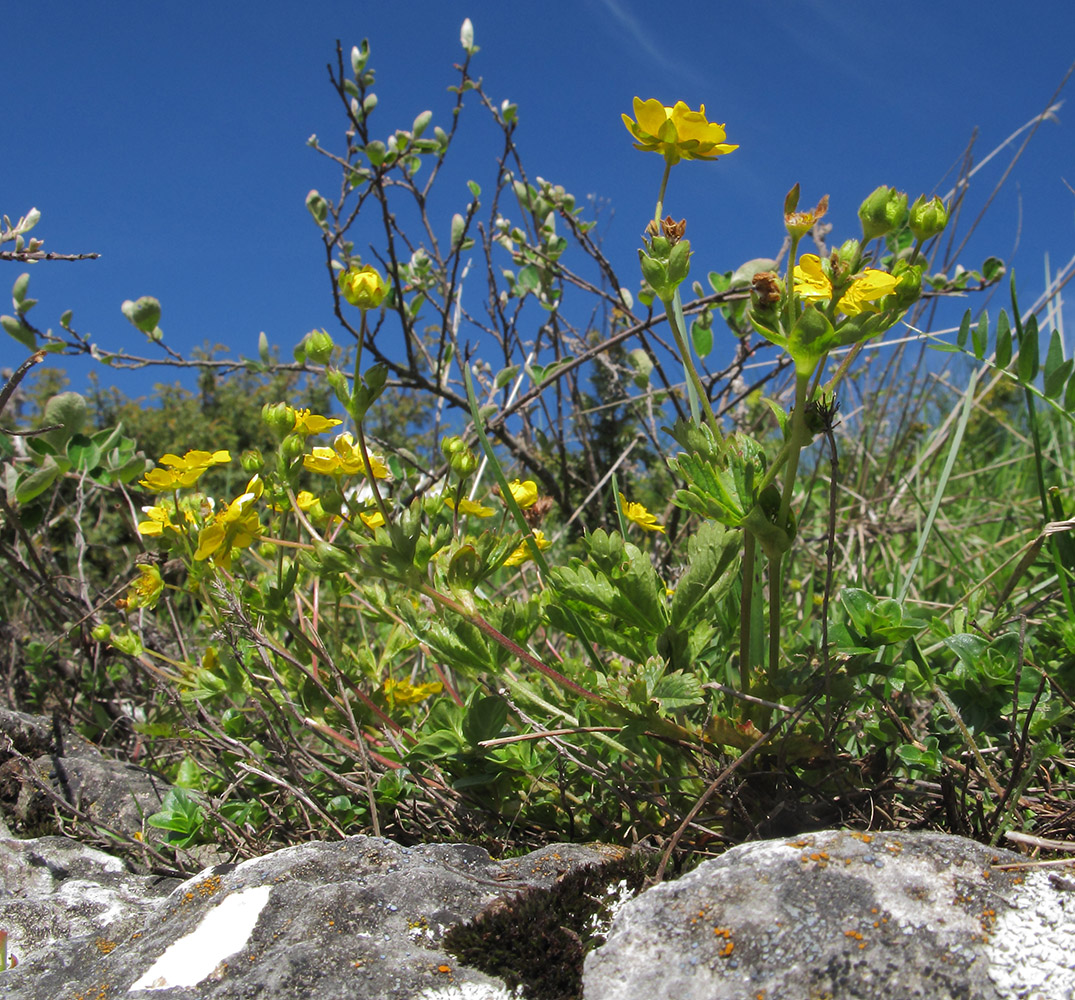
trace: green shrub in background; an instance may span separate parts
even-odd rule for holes
[[[860,206],[861,231],[830,250],[821,224],[828,198],[802,211],[796,185],[783,204],[787,254],[698,280],[685,223],[665,214],[671,170],[684,160],[744,156],[702,109],[637,99],[625,123],[637,147],[664,160],[655,213],[639,253],[643,287],[628,292],[594,238],[594,221],[563,188],[525,173],[514,142],[518,109],[493,102],[469,70],[476,48],[467,22],[454,111],[476,101],[503,133],[504,149],[485,203],[479,182],[441,233],[427,210],[461,115],[442,130],[428,111],[381,141],[370,130],[376,104],[367,43],[338,56],[334,85],[348,110],[345,148],[330,155],[344,176],[338,203],[312,191],[306,203],[326,248],[339,332],[310,331],[283,365],[266,344],[232,371],[206,351],[198,397],[161,387],[168,406],[145,415],[112,393],[97,394],[94,426],[81,396],[54,394],[29,436],[5,429],[1,545],[11,637],[7,682],[12,701],[36,710],[58,707],[94,738],[136,750],[178,785],[150,825],[167,830],[176,851],[210,840],[247,853],[312,837],[372,830],[404,839],[479,837],[498,850],[562,837],[696,847],[824,824],[936,826],[995,840],[1012,827],[1064,832],[1075,648],[1071,482],[1075,376],[1056,335],[1040,364],[1036,319],[1020,315],[1012,280],[1012,315],[966,317],[952,345],[971,360],[965,384],[926,381],[924,366],[863,366],[864,346],[900,322],[919,323],[922,298],[990,286],[1005,269],[992,257],[977,272],[935,260],[936,238],[949,224],[945,204],[880,186]],[[91,350],[65,313],[58,337],[28,324],[27,280],[18,279],[5,329],[36,353]],[[477,255],[488,293],[479,354],[460,343],[461,291]],[[708,367],[718,313],[740,339],[734,365],[716,376]],[[162,344],[160,303],[146,296],[122,308],[152,344]],[[746,382],[746,361],[764,353],[790,390]],[[351,229],[376,217],[388,227],[372,243],[378,265],[361,258]],[[0,407],[16,389],[30,362],[9,380]],[[571,318],[604,314],[597,332]],[[4,223],[18,246],[28,225]]]

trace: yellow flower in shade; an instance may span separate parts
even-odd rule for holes
[[[723,124],[712,123],[707,120],[703,104],[698,111],[691,111],[682,100],[670,108],[654,98],[644,101],[635,96],[633,103],[634,121],[626,114],[621,116],[626,127],[634,138],[636,149],[659,152],[671,166],[683,159],[702,159],[711,160],[734,151],[738,146],[725,143],[726,136]]]
[[[143,607],[150,609],[155,607],[163,590],[164,584],[157,566],[152,564],[138,564],[139,578],[131,584],[126,597],[126,609],[131,610]]]
[[[142,536],[162,536],[166,530],[171,530],[179,534],[180,528],[171,521],[171,505],[162,504],[155,506],[145,506],[141,509],[147,516],[147,520],[139,522],[137,529]]]
[[[492,516],[497,512],[493,509],[466,498],[459,500],[458,509],[459,513],[466,515],[472,515],[483,518],[487,518]],[[457,505],[452,497],[444,496],[443,498],[446,505],[451,509],[455,510]]]
[[[502,565],[509,566],[517,566],[534,558],[531,543],[536,542],[538,549],[543,550],[552,545],[541,530],[535,530],[531,540],[524,539],[508,557]]]
[[[173,454],[165,454],[160,460],[160,466],[148,472],[140,483],[156,493],[194,485],[203,473],[213,465],[231,462],[230,452],[223,450],[213,452],[190,450],[181,458]]]
[[[867,269],[845,290],[838,304],[838,309],[846,315],[853,316],[865,311],[877,311],[876,301],[894,292],[899,280],[889,273],[875,269]],[[819,256],[812,254],[803,254],[794,270],[795,291],[801,300],[809,302],[831,299],[833,292],[831,281],[824,271]]]
[[[628,501],[623,493],[619,493],[622,512],[627,519],[647,531],[664,533],[666,528],[658,523],[655,516],[642,504]]]
[[[360,268],[353,267],[349,270],[340,274],[339,283],[341,292],[347,301],[364,312],[379,307],[386,295],[388,290],[383,278],[373,266],[367,265]]]
[[[312,471],[328,475],[349,475],[364,474],[364,466],[360,448],[355,443],[350,433],[344,432],[336,437],[332,447],[314,447],[309,454],[304,456],[304,467]],[[374,455],[370,455],[370,465],[375,479],[387,479],[390,472],[382,459]]]
[[[322,433],[342,423],[339,418],[329,418],[313,413],[308,409],[295,410],[295,420],[293,432],[302,436]]]
[[[249,508],[261,491],[260,479],[254,477],[245,493],[234,500],[223,510],[213,516],[213,520],[200,530],[198,537],[198,545],[194,555],[195,560],[202,561],[211,558],[214,564],[226,570],[230,568],[233,550],[249,547],[264,531],[257,511]]]
[[[528,508],[534,505],[538,498],[538,488],[536,483],[531,480],[521,481],[517,479],[509,484],[509,488],[513,497],[520,508]]]
[[[442,691],[443,687],[442,682],[430,682],[413,686],[407,679],[397,681],[391,678],[386,678],[383,687],[386,699],[390,707],[417,704]]]
[[[374,529],[385,525],[385,520],[383,514],[379,511],[375,511],[369,514],[362,513],[359,515],[364,524],[371,529]]]

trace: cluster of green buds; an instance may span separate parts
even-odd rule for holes
[[[689,274],[690,243],[683,236],[687,220],[674,221],[669,215],[660,223],[659,232],[656,223],[652,221],[647,229],[648,239],[644,239],[644,248],[638,250],[643,277],[662,303],[672,303],[676,290]]]
[[[916,241],[920,244],[944,231],[948,220],[948,209],[937,195],[927,201],[925,195],[920,195],[908,209],[908,195],[884,185],[874,190],[862,203],[858,212],[865,240],[884,236],[907,224]]]
[[[452,472],[462,481],[468,478],[476,472],[479,464],[478,458],[467,446],[463,438],[457,435],[452,435],[441,440],[440,447],[443,455],[447,461]]]

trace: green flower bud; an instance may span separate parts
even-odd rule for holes
[[[264,467],[264,460],[261,452],[257,449],[251,449],[243,452],[240,458],[240,464],[244,472],[250,475],[261,472]]]
[[[946,206],[940,198],[935,196],[931,201],[927,202],[924,195],[920,195],[912,206],[910,212],[910,228],[916,240],[923,242],[941,233],[946,227],[948,219],[948,211]]]
[[[136,300],[125,300],[121,305],[121,311],[132,324],[143,333],[152,334],[157,328],[161,315],[161,306],[159,300],[151,296],[143,296]]]
[[[440,444],[440,448],[444,457],[449,460],[455,455],[466,450],[466,445],[462,438],[456,434],[442,439]]]
[[[91,631],[91,637],[98,642],[104,642],[108,640],[112,633],[111,626],[105,623],[101,623],[94,627]]]
[[[320,504],[323,511],[328,514],[337,515],[341,513],[344,501],[343,494],[337,489],[329,489],[322,492],[319,497]]]
[[[274,435],[280,440],[292,432],[295,424],[295,410],[287,404],[282,402],[273,404],[265,404],[262,409],[262,419]]]
[[[285,436],[281,442],[280,447],[280,454],[288,461],[296,459],[304,453],[305,447],[305,443],[303,437],[297,434],[292,433]]]
[[[900,259],[896,262],[891,271],[892,275],[898,279],[898,283],[894,292],[882,299],[880,305],[883,310],[904,310],[910,307],[921,295],[921,284],[923,267],[919,264],[910,264],[905,260]]]
[[[842,244],[836,251],[836,255],[839,260],[845,267],[846,273],[850,273],[858,270],[862,254],[860,241],[856,239],[849,239]]]
[[[335,346],[331,336],[323,329],[310,331],[305,337],[303,342],[306,358],[317,364],[327,364],[333,352]]]
[[[379,307],[387,294],[388,289],[382,277],[376,269],[369,264],[361,268],[353,267],[339,276],[339,283],[341,292],[347,301],[361,310],[365,311]]]
[[[901,225],[907,209],[907,194],[882,185],[869,195],[860,206],[858,213],[863,228],[864,240],[868,241],[872,239],[886,234]]]

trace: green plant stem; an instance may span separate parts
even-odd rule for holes
[[[706,392],[694,364],[690,347],[680,323],[681,311],[678,288],[672,300],[663,302],[672,333],[691,387],[704,410],[706,422],[719,442],[723,438]]]
[[[796,374],[796,396],[791,418],[787,467],[777,523],[780,528],[784,529],[788,521],[793,492],[801,451],[809,436],[805,415],[810,375]]]
[[[740,605],[740,638],[739,649],[740,685],[742,693],[749,693],[750,683],[751,658],[752,606],[753,600],[755,563],[757,543],[753,533],[744,528],[744,541],[742,567],[742,589]]]
[[[657,200],[654,218],[653,220],[656,231],[655,235],[660,232],[661,217],[666,188],[670,174],[672,163],[666,160]]]

